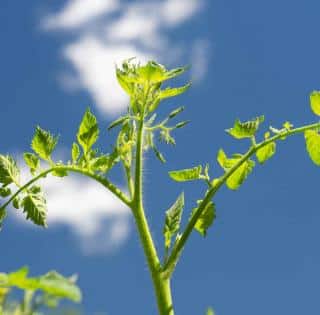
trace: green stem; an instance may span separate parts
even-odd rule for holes
[[[174,247],[166,263],[163,268],[164,271],[167,276],[171,276],[174,270],[185,245],[198,219],[207,205],[212,199],[217,192],[225,183],[230,176],[245,162],[254,154],[260,149],[265,146],[273,142],[295,134],[304,132],[308,130],[312,130],[320,128],[320,122],[296,128],[290,130],[286,130],[257,144],[250,147],[250,148],[234,166],[224,173],[224,174],[218,181],[215,185],[208,190],[203,200],[200,204],[197,210],[190,220],[177,244]]]
[[[140,240],[146,257],[149,269],[151,275],[156,296],[159,313],[161,315],[174,315],[170,286],[170,281],[162,276],[161,264],[151,235],[150,230],[145,214],[143,206],[143,189],[142,185],[143,163],[143,142],[144,122],[142,117],[139,126],[137,138],[136,154],[135,177],[135,183],[133,204],[132,208]]]
[[[77,173],[84,175],[93,179],[101,184],[110,191],[116,196],[125,204],[130,207],[131,203],[127,196],[125,196],[123,192],[117,187],[104,177],[100,176],[89,171],[75,166],[71,166],[59,165],[60,166],[55,166],[48,169],[42,172],[25,184],[18,189],[13,195],[5,204],[0,207],[0,209],[4,209],[23,191],[36,182],[42,178],[46,177],[50,173],[57,171],[65,171]]]

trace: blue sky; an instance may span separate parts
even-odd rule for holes
[[[163,114],[182,104],[186,106],[184,117],[193,121],[185,130],[176,132],[177,147],[173,148],[163,147],[168,163],[162,166],[152,155],[146,157],[145,186],[147,213],[157,246],[161,247],[164,212],[183,189],[187,197],[187,212],[202,195],[204,187],[191,184],[180,185],[169,180],[167,171],[210,161],[213,175],[221,172],[215,161],[217,151],[222,146],[227,153],[244,152],[247,143],[237,143],[223,131],[237,118],[245,120],[261,114],[266,116],[265,128],[281,126],[288,119],[296,126],[317,120],[309,109],[308,94],[315,89],[320,89],[318,23],[319,1],[309,0],[305,2],[236,0],[220,1],[199,0],[135,1],[80,0],[32,1],[2,0],[0,6],[1,49],[0,54],[1,117],[0,132],[1,136],[0,151],[18,156],[27,150],[36,124],[61,135],[58,156],[66,157],[85,107],[89,105],[97,116],[104,130],[110,121],[125,108],[126,98],[116,86],[114,79],[114,63],[133,55],[145,60],[152,57],[170,66],[192,64],[192,70],[184,79],[193,78],[193,87],[187,94],[163,105]],[[320,171],[309,159],[305,151],[303,137],[294,137],[278,145],[277,155],[262,167],[258,166],[238,192],[223,189],[216,199],[217,219],[205,240],[194,232],[173,278],[173,291],[177,314],[203,314],[207,306],[212,305],[218,315],[245,314],[317,314],[320,310],[318,295],[320,275],[318,187]],[[49,195],[49,229],[42,230],[24,222],[22,214],[10,213],[0,237],[1,257],[1,271],[13,270],[27,264],[35,275],[53,268],[65,274],[78,273],[84,294],[83,308],[89,315],[99,311],[108,314],[157,314],[149,276],[129,212],[107,195],[102,195],[97,186],[76,176],[62,182],[50,180],[45,184]],[[100,144],[109,147],[114,136],[106,133]],[[112,175],[119,185],[123,184],[121,171]]]

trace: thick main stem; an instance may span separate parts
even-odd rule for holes
[[[159,313],[159,315],[174,315],[170,286],[170,280],[163,275],[160,261],[151,235],[150,230],[145,214],[143,206],[143,195],[142,191],[143,187],[142,183],[143,163],[143,141],[144,123],[142,118],[140,122],[137,138],[136,155],[135,182],[134,197],[132,207],[133,212],[141,243],[146,257],[156,296]]]

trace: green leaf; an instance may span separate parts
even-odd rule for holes
[[[259,163],[263,164],[264,163],[274,155],[276,150],[276,143],[274,142],[272,142],[257,150],[256,155],[257,158]]]
[[[215,313],[212,308],[208,308],[207,313],[206,315],[215,315]]]
[[[97,140],[99,135],[99,130],[96,117],[91,113],[89,107],[84,115],[79,127],[77,138],[79,143],[82,147],[85,155],[86,155]]]
[[[22,199],[21,204],[24,214],[25,212],[27,216],[26,218],[31,220],[31,221],[37,225],[45,227],[47,226],[46,221],[46,216],[47,212],[46,205],[46,201],[42,193],[37,186],[33,186],[28,192],[28,194]]]
[[[5,156],[0,154],[0,181],[4,186],[13,183],[19,183],[20,179],[20,171],[15,160],[12,157],[8,155]]]
[[[96,158],[91,161],[90,168],[95,171],[99,171],[105,173],[109,170],[110,170],[114,163],[114,156],[107,155],[103,155]]]
[[[38,156],[34,155],[36,154],[26,152],[26,153],[23,154],[24,159],[27,165],[30,169],[31,174],[34,174],[36,172],[40,165],[40,161],[38,157]]]
[[[4,208],[0,208],[0,231],[1,229],[2,223],[6,216],[6,210]]]
[[[179,170],[169,172],[169,176],[174,180],[178,182],[192,181],[195,180],[201,179],[202,166],[200,165],[192,168]]]
[[[161,152],[153,145],[152,148],[156,156],[162,163],[166,163],[166,160]]]
[[[55,271],[51,271],[44,275],[39,277],[28,277],[29,270],[26,266],[16,271],[8,274],[0,274],[0,287],[9,287],[14,286],[23,290],[40,290],[46,293],[59,298],[67,298],[78,303],[81,299],[81,292],[79,288],[75,285],[73,277],[69,278],[64,277]]]
[[[314,130],[308,130],[304,133],[305,137],[306,145],[307,152],[308,152],[311,159],[316,165],[320,166],[320,136],[318,132]]]
[[[72,148],[71,155],[72,159],[72,163],[75,164],[76,164],[78,159],[80,155],[80,149],[77,143],[73,143]]]
[[[235,122],[233,127],[229,129],[226,130],[230,135],[237,139],[248,138],[249,138],[253,137],[258,129],[260,124],[264,121],[264,116],[260,116],[250,121],[242,122],[238,119]]]
[[[8,187],[0,187],[0,197],[5,198],[11,195],[11,189]]]
[[[168,116],[169,119],[171,119],[178,115],[179,114],[183,111],[184,111],[184,106],[182,106],[172,111]]]
[[[215,208],[215,207],[214,203],[210,201],[206,206],[197,220],[194,229],[197,231],[204,237],[207,235],[207,231],[209,228],[213,223],[216,217]],[[195,214],[198,209],[198,207],[192,210],[191,217]],[[200,199],[199,204],[201,201]]]
[[[181,128],[188,124],[189,123],[191,122],[189,121],[183,121],[181,122],[174,126],[176,127],[173,128],[177,129]]]
[[[313,91],[310,96],[310,102],[311,108],[314,113],[315,114],[319,116],[320,116],[320,91]]]
[[[248,159],[241,164],[232,174],[228,179],[227,178],[226,184],[229,189],[236,190],[238,189],[247,177],[252,171],[255,165],[254,161]],[[220,149],[217,158],[218,162],[222,168],[226,171],[230,170],[232,168],[240,161],[243,156],[240,154],[234,154],[232,158],[228,158],[222,149]]]
[[[166,249],[169,249],[171,245],[171,238],[179,231],[184,204],[184,193],[181,193],[175,202],[166,212],[165,219],[165,223],[163,231],[164,236],[165,240],[165,245]]]
[[[19,209],[20,207],[20,201],[19,197],[17,197],[13,199],[12,204],[15,209]]]
[[[191,84],[192,83],[189,83],[181,87],[175,88],[167,88],[159,92],[159,98],[162,99],[170,98],[176,96],[177,96],[185,92],[190,88]]]
[[[108,130],[110,130],[119,125],[126,122],[128,119],[129,121],[129,117],[127,116],[123,116],[119,118],[114,121],[108,126]]]
[[[31,146],[35,153],[36,153],[43,159],[47,161],[51,161],[51,155],[57,144],[58,138],[53,136],[49,132],[42,129],[38,126],[36,129],[34,137],[32,141]]]

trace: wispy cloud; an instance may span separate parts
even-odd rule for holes
[[[45,193],[48,204],[48,222],[49,226],[54,226],[60,224],[69,226],[79,241],[79,245],[85,254],[104,253],[111,251],[117,248],[127,240],[130,230],[130,214],[129,209],[97,182],[78,176],[70,175],[61,179],[56,177],[50,176],[40,182]],[[17,213],[16,219],[32,228],[34,226],[28,221],[26,221],[21,213]],[[27,168],[22,168],[22,176],[25,180],[29,177]]]
[[[74,71],[61,74],[61,83],[68,87],[85,89],[92,97],[95,105],[105,114],[114,115],[125,109],[127,98],[118,86],[114,75],[115,63],[134,56],[143,61],[150,59],[156,59],[160,62],[170,64],[180,65],[182,59],[187,64],[193,64],[198,74],[202,72],[202,78],[205,74],[203,70],[208,62],[208,45],[199,45],[199,38],[195,38],[188,42],[188,48],[184,42],[183,38],[173,40],[173,32],[181,25],[188,22],[202,11],[205,6],[206,0],[154,0],[146,1],[140,0],[128,2],[117,0],[108,1],[102,0],[68,0],[59,12],[47,15],[42,21],[43,30],[64,32],[70,34],[72,38],[63,43],[62,54],[72,67]]]

